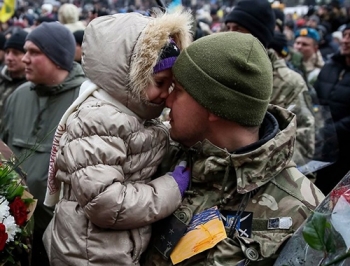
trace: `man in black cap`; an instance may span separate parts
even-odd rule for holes
[[[22,61],[22,56],[23,58],[25,52],[23,47],[25,42],[25,39],[28,33],[22,30],[19,30],[12,35],[4,44],[5,58],[5,64],[0,73],[0,125],[2,120],[3,114],[3,108],[6,100],[17,87],[26,82],[25,73],[25,65]]]
[[[30,157],[23,162],[22,166],[27,175],[27,184],[30,191],[38,201],[34,214],[35,225],[34,229],[32,259],[31,265],[38,265],[42,266],[49,265],[45,250],[42,241],[42,235],[53,215],[53,209],[44,206],[43,202],[45,197],[50,156],[54,133],[59,121],[66,110],[78,96],[80,86],[86,78],[80,65],[74,62],[75,48],[75,42],[73,34],[64,26],[55,22],[44,22],[28,34],[24,46],[26,52],[22,59],[25,66],[25,74],[28,81],[15,90],[8,99],[5,106],[3,125],[0,131],[0,136],[18,157],[31,153]],[[32,147],[36,147],[35,152]]]
[[[255,36],[266,48],[270,42],[273,38],[274,34],[275,23],[275,15],[271,7],[270,3],[266,0],[240,0],[234,8],[232,12],[225,18],[225,23],[228,31],[236,31],[244,33],[250,33]]]
[[[283,58],[280,58],[276,52],[282,52],[282,50],[277,51],[270,49],[268,53],[273,69],[273,91],[270,99],[270,103],[275,104],[284,108],[288,108],[297,115],[297,132],[296,147],[294,153],[293,159],[298,166],[302,166],[312,158],[314,151],[314,146],[315,142],[314,138],[315,132],[314,128],[315,122],[313,115],[307,103],[311,101],[306,84],[301,76],[294,71],[288,68]],[[278,24],[276,21],[275,13],[267,0],[240,0],[231,13],[226,17],[225,22],[229,31],[238,31],[244,33],[249,33],[254,36],[267,48],[274,39],[274,30]]]

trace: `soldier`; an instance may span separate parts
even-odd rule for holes
[[[287,67],[286,62],[277,53],[283,50],[277,52],[272,49],[267,51],[273,67],[273,91],[269,102],[284,108],[290,108],[297,116],[297,132],[296,147],[293,159],[299,167],[303,165],[312,158],[315,147],[315,121],[311,109],[311,105],[307,106],[307,102],[311,102],[307,86],[300,75]],[[234,10],[228,15],[225,22],[231,31],[239,31],[245,33],[249,33],[258,38],[261,43],[267,48],[274,39],[274,30],[276,23],[274,13],[268,1],[264,0],[260,1],[254,0],[246,0],[238,3]]]
[[[295,34],[294,49],[300,52],[303,56],[303,64],[306,74],[307,81],[310,85],[314,84],[320,71],[324,64],[324,61],[320,52],[318,48],[318,43],[320,39],[319,33],[315,29],[309,28],[303,28],[298,30]]]
[[[186,158],[190,164],[192,173],[191,183],[180,208],[162,224],[154,227],[153,241],[145,258],[145,265],[249,265],[272,265],[277,256],[282,245],[303,222],[325,196],[303,175],[295,168],[295,164],[291,161],[294,148],[296,121],[294,114],[282,108],[275,106],[268,107],[273,84],[271,63],[265,49],[253,35],[234,32],[206,36],[194,42],[180,54],[173,68],[175,85],[165,104],[170,108],[170,137],[182,145],[172,145],[172,151],[164,161],[160,171],[168,172],[176,165],[177,161]],[[201,241],[192,240],[202,236]]]
[[[269,55],[270,59],[273,64],[273,89],[270,101],[271,104],[274,104],[284,108],[289,108],[297,117],[297,127],[296,146],[293,156],[293,160],[297,165],[299,167],[303,166],[312,159],[315,151],[315,119],[311,111],[312,109],[312,101],[306,83],[300,74],[288,68],[286,64],[285,59],[288,54],[287,40],[284,34],[276,31],[275,30],[274,37],[269,46]]]

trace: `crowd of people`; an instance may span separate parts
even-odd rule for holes
[[[34,215],[34,231],[28,259],[23,265],[272,265],[285,243],[348,171],[347,152],[350,148],[350,25],[346,9],[336,2],[325,6],[310,7],[309,12],[301,16],[286,13],[266,0],[241,0],[229,8],[211,4],[195,9],[179,8],[174,9],[135,7],[116,11],[105,9],[96,1],[85,17],[83,8],[71,3],[44,4],[37,8],[20,7],[9,21],[0,25],[0,137],[18,157],[32,152],[21,166],[27,174],[26,185],[38,202]],[[323,162],[319,168],[306,167],[312,162]],[[328,118],[320,116],[320,110],[327,110]]]

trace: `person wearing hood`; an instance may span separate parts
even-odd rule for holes
[[[43,205],[47,183],[47,176],[54,131],[65,111],[78,96],[80,86],[86,78],[80,65],[74,62],[75,46],[75,40],[73,34],[64,26],[56,22],[44,22],[27,35],[24,46],[25,53],[21,61],[25,64],[25,76],[28,81],[17,88],[6,101],[4,112],[3,126],[0,132],[0,137],[10,148],[19,159],[31,154],[22,164],[23,169],[27,174],[26,183],[31,194],[38,200],[34,215],[35,222],[33,236],[32,265],[49,265],[45,250],[42,241],[42,236],[53,215],[53,208],[49,208]]]
[[[7,99],[12,93],[12,92],[22,84],[27,81],[25,77],[25,65],[22,61],[22,57],[24,56],[25,52],[24,48],[23,48],[27,34],[29,33],[23,30],[19,30],[10,36],[11,37],[6,41],[4,46],[5,54],[5,66],[1,69],[0,76],[0,128],[2,123],[4,105]]]
[[[170,110],[170,137],[181,145],[175,143],[160,167],[167,172],[185,158],[191,163],[191,181],[181,205],[170,218],[165,219],[164,223],[154,225],[155,231],[143,265],[168,266],[172,265],[187,266],[212,265],[272,265],[284,244],[324,198],[323,194],[302,174],[297,170],[292,160],[296,130],[296,118],[294,114],[280,107],[269,104],[273,83],[273,72],[270,60],[263,45],[253,35],[236,32],[225,32],[206,36],[194,42],[181,52],[173,68],[175,85],[166,102]]]
[[[189,172],[182,163],[175,171],[159,178],[151,179],[167,150],[169,139],[168,128],[157,119],[165,106],[165,100],[172,85],[172,66],[181,50],[189,45],[192,37],[191,32],[192,16],[187,12],[164,13],[157,11],[154,17],[147,17],[137,13],[118,14],[99,17],[90,22],[85,31],[82,47],[83,51],[82,66],[89,80],[82,84],[79,97],[68,109],[62,118],[56,131],[52,149],[47,192],[45,203],[49,206],[56,205],[55,214],[44,235],[44,240],[51,266],[74,265],[139,265],[140,257],[148,245],[151,234],[151,223],[170,215],[180,205],[183,193],[189,183]],[[59,197],[62,188],[63,198]]]
[[[74,4],[66,3],[59,8],[58,13],[58,18],[59,22],[63,24],[65,26],[73,33],[76,31],[80,30],[84,30],[86,26],[85,25],[82,21],[79,21],[79,10]]]

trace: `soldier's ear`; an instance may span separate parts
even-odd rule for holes
[[[209,112],[208,120],[211,122],[214,122],[220,120],[221,118],[212,113]]]

